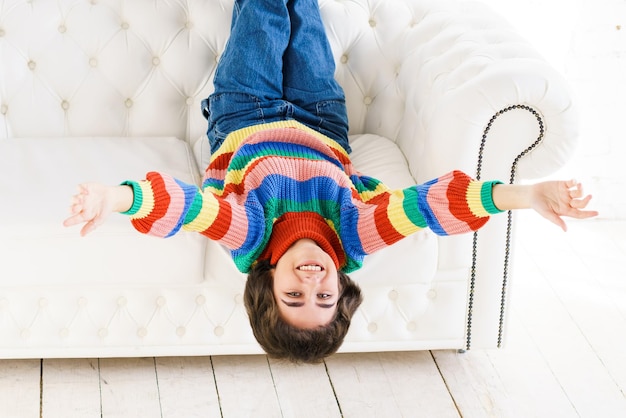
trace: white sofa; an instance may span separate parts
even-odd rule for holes
[[[78,182],[97,181],[115,184],[127,179],[141,179],[148,170],[162,170],[187,181],[199,181],[209,154],[200,102],[211,93],[213,72],[229,34],[232,0],[9,0],[0,10],[0,358],[83,357],[244,354],[262,352],[252,336],[241,299],[245,277],[237,272],[224,248],[188,232],[163,240],[136,234],[125,217],[118,214],[92,235],[81,239],[78,229],[61,226]],[[399,187],[428,180],[456,168],[483,179],[518,180],[546,175],[563,165],[576,146],[577,120],[570,94],[561,76],[499,17],[477,3],[416,0],[320,0],[320,6],[337,64],[336,76],[346,91],[354,162],[361,171]],[[426,230],[366,259],[364,268],[351,276],[361,284],[366,299],[356,314],[341,352],[495,347],[505,334],[507,285],[510,278],[507,214],[494,217],[473,241],[473,235],[441,238]]]

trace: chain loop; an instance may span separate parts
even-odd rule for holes
[[[514,184],[519,161],[528,154],[541,143],[544,137],[545,130],[543,120],[538,112],[529,106],[525,105],[512,105],[497,112],[489,121],[483,133],[477,161],[476,180],[481,180],[483,156],[489,131],[498,117],[507,112],[520,109],[530,112],[537,120],[539,128],[539,135],[535,141],[515,158],[512,164],[510,173],[509,184]],[[503,275],[501,295],[499,323],[497,341],[497,347],[501,348],[504,329],[504,323],[506,304],[506,295],[508,284],[512,228],[512,211],[508,211]],[[473,233],[472,256],[472,261],[470,281],[470,287],[468,299],[468,308],[466,334],[466,350],[470,350],[471,346],[472,329],[472,325],[476,279],[478,247],[478,231]]]

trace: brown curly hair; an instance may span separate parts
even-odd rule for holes
[[[361,291],[358,285],[345,273],[338,271],[340,295],[335,316],[327,325],[311,329],[302,329],[291,325],[284,321],[280,315],[273,291],[273,267],[268,260],[263,260],[256,263],[252,268],[247,278],[244,294],[244,302],[255,338],[264,350],[271,358],[288,360],[295,363],[319,363],[326,357],[336,352],[340,347],[349,328],[352,316],[362,301]]]

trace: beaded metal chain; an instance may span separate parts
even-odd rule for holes
[[[539,127],[539,136],[532,144],[518,155],[514,160],[511,167],[509,183],[514,184],[517,168],[519,161],[536,147],[544,139],[544,124],[542,119],[538,112],[529,106],[523,105],[513,105],[498,111],[490,120],[483,133],[479,152],[476,176],[476,180],[480,180],[481,176],[483,156],[488,134],[493,124],[499,116],[512,110],[522,109],[531,113],[537,120]],[[497,347],[501,348],[504,323],[506,296],[508,281],[510,257],[510,252],[512,228],[512,211],[508,211],[503,277],[501,295],[499,325],[497,343]],[[468,309],[466,340],[466,350],[471,349],[471,336],[475,286],[476,280],[478,230],[473,235],[471,276]]]

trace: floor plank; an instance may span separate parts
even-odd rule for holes
[[[594,267],[590,268],[581,261],[583,254],[574,249],[573,243],[586,241],[583,251],[590,251],[597,237],[593,230],[595,222],[587,223],[573,223],[567,235],[550,230],[543,230],[542,240],[532,245],[526,245],[518,249],[518,257],[528,256],[518,268],[519,283],[515,288],[516,302],[523,313],[522,320],[531,338],[539,344],[542,354],[579,415],[583,417],[626,417],[626,388],[623,384],[626,368],[623,351],[626,341],[626,322],[609,297],[599,284],[597,271]],[[523,269],[535,264],[535,273],[525,275]],[[530,229],[524,233],[533,233]]]
[[[298,365],[282,361],[270,360],[270,367],[283,417],[313,418],[322,417],[340,417],[341,413],[334,394],[333,389],[324,364],[310,365],[306,364]]]
[[[100,359],[101,392],[102,400],[102,414],[103,418],[118,417],[122,418],[135,417],[161,417],[161,412],[155,367],[155,360],[151,358],[123,358],[119,359]]]
[[[157,358],[156,363],[159,391],[163,418],[176,418],[180,417],[193,418],[219,417],[221,413],[217,391],[210,357],[177,357],[173,358]]]
[[[415,416],[417,410],[422,417],[459,417],[457,410],[429,352],[421,352],[372,353],[354,354],[338,354],[326,360],[329,373],[344,417],[392,417]]]
[[[42,417],[84,418],[101,416],[100,380],[99,371],[99,361],[95,359],[51,359],[43,361],[42,387]]]
[[[213,356],[212,360],[223,417],[281,417],[281,412],[268,361],[266,356]]]
[[[12,418],[34,418],[40,416],[40,398],[41,364],[40,360],[2,360],[0,363],[0,411],[2,411],[3,417]]]
[[[443,376],[464,418],[496,417],[501,418],[534,417],[576,417],[576,412],[560,384],[553,374],[538,348],[530,338],[522,332],[522,324],[513,318],[509,326],[515,330],[509,337],[505,348],[490,350],[472,350],[462,353],[451,351],[436,351],[434,354]]]

